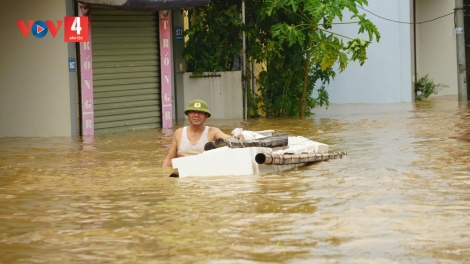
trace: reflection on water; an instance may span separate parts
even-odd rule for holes
[[[459,104],[456,97],[443,97],[413,104],[365,105],[333,105],[327,110],[317,108],[315,117],[303,121],[295,119],[209,120],[209,125],[217,126],[228,133],[235,127],[244,127],[251,130],[273,129],[295,135],[300,135],[329,144],[331,151],[348,151],[347,157],[272,175],[228,177],[169,178],[171,170],[159,168],[171,139],[171,130],[157,129],[106,134],[80,140],[65,138],[1,138],[0,144],[0,263],[62,263],[67,262],[102,263],[341,263],[469,263],[470,256],[470,109],[465,105]]]

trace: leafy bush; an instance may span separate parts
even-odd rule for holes
[[[450,86],[443,84],[439,83],[437,84],[433,82],[435,81],[431,79],[426,75],[422,77],[418,79],[418,80],[415,84],[416,101],[421,101],[426,99],[432,94],[438,94],[438,92],[444,88],[448,88]]]

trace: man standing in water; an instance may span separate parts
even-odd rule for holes
[[[204,150],[204,146],[207,142],[216,140],[220,138],[231,138],[244,139],[243,135],[233,136],[227,135],[218,128],[206,126],[205,123],[207,119],[211,116],[207,103],[199,99],[191,101],[185,111],[185,113],[188,117],[190,125],[176,130],[173,136],[170,148],[167,155],[162,164],[162,167],[172,167],[172,158],[196,155],[202,153]]]

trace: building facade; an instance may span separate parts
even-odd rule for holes
[[[439,92],[437,96],[448,95],[457,95],[458,91],[457,72],[457,57],[454,15],[441,16],[454,12],[455,1],[428,0],[398,0],[396,1],[369,1],[369,5],[362,10],[377,27],[381,35],[380,43],[373,42],[368,50],[368,59],[362,67],[353,61],[345,71],[337,76],[328,87],[331,103],[383,103],[412,102],[414,98],[414,82],[415,76],[423,76],[427,74],[437,83],[442,83],[451,86]],[[361,36],[356,34],[357,29],[347,25],[338,25],[332,28],[337,32],[351,37]],[[416,30],[413,24],[414,18],[417,23]]]
[[[189,1],[151,1],[170,4],[174,6],[149,7],[138,0],[87,0],[80,2],[73,0],[18,0],[4,2],[0,11],[0,31],[3,35],[0,50],[0,137],[14,137],[77,136],[116,130],[171,126],[171,119],[185,117],[182,113],[184,98],[184,70],[182,30],[183,26],[182,6],[175,6],[177,2],[189,5],[207,4],[209,0]],[[457,95],[457,64],[454,17],[450,16],[419,24],[415,28],[410,22],[428,21],[454,11],[454,1],[428,0],[398,0],[394,1],[370,1],[364,12],[377,25],[382,37],[380,43],[372,43],[368,52],[368,59],[362,67],[354,62],[328,86],[331,103],[379,103],[412,102],[414,98],[414,75],[422,76],[427,74],[438,83],[443,83],[451,86],[437,95]],[[90,43],[64,42],[64,17],[78,15],[89,16]],[[35,37],[32,28],[35,21],[47,21],[53,25],[43,38]],[[332,30],[345,35],[354,36],[357,29],[346,25],[335,25]],[[28,30],[24,33],[18,23],[23,23]],[[160,13],[170,8],[174,11]]]
[[[428,74],[437,83],[441,83],[449,85],[449,87],[439,92],[437,96],[448,95],[457,95],[458,91],[458,80],[457,76],[458,70],[457,55],[456,32],[454,15],[449,15],[433,21],[428,21],[453,12],[455,7],[455,1],[423,0],[416,0],[416,22],[426,22],[416,25],[416,70],[418,77]]]
[[[173,23],[172,9],[176,10],[177,18],[181,20],[180,9],[210,3],[206,0],[182,1],[104,0],[85,0],[81,2],[70,0],[47,0],[41,1],[27,0],[7,1],[0,11],[1,31],[4,35],[1,43],[0,80],[0,137],[21,136],[25,137],[94,135],[94,132],[172,126],[174,99],[172,93],[175,88],[173,49],[174,38],[182,35],[182,28],[172,26],[183,22]],[[64,41],[64,20],[66,16],[88,16],[89,41],[76,43]],[[178,49],[182,50],[181,43]]]
[[[0,51],[0,116],[0,137],[25,136],[67,136],[78,135],[78,101],[76,73],[68,72],[68,58],[75,58],[75,43],[64,43],[63,31],[59,31],[54,39],[50,33],[43,38],[35,38],[30,31],[25,39],[16,21],[21,20],[26,22],[47,19],[52,21],[63,20],[64,16],[74,14],[72,2],[49,0],[39,2],[21,0],[23,1],[6,1],[0,12],[0,27],[3,34]]]

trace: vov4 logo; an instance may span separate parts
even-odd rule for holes
[[[61,20],[56,20],[56,24],[50,20],[38,20],[36,21],[32,20],[28,20],[28,27],[25,22],[21,20],[16,21],[24,37],[27,38],[30,32],[31,32],[34,37],[39,38],[43,38],[50,32],[53,38],[55,38],[62,24],[64,24],[64,42],[88,42],[88,17],[84,16],[66,16],[63,21]]]

